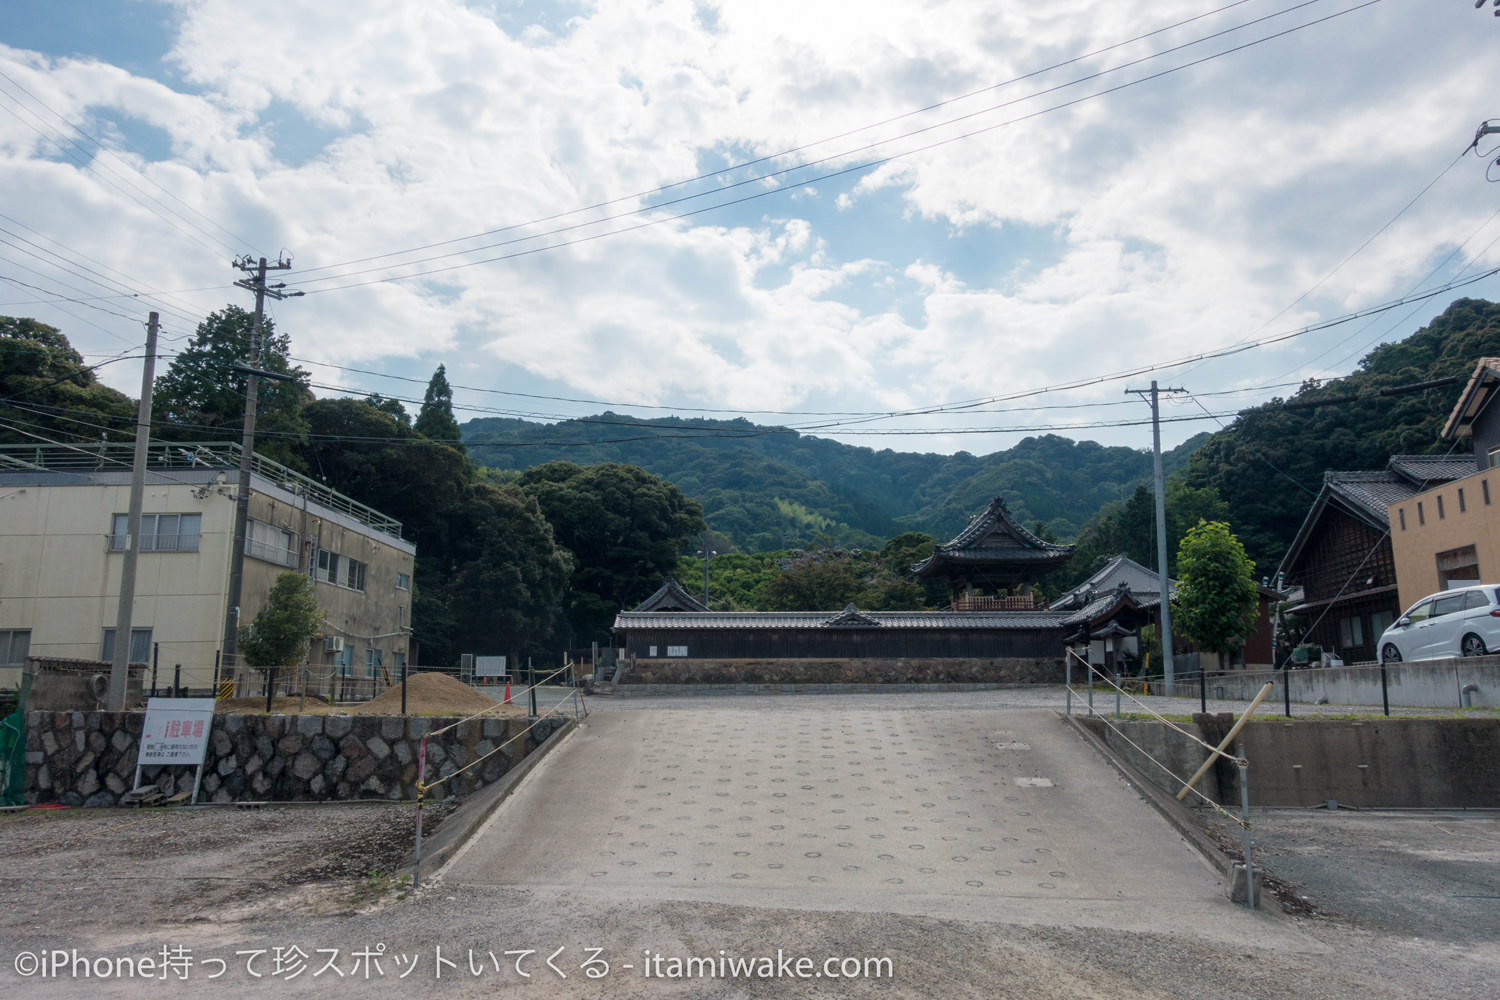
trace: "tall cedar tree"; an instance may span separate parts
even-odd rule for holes
[[[463,451],[459,426],[454,416],[452,406],[452,391],[446,378],[445,366],[440,364],[430,379],[419,414],[415,422],[415,430],[426,438],[452,445]]]
[[[232,305],[212,314],[198,326],[191,342],[180,352],[154,386],[154,419],[165,424],[158,436],[170,440],[204,440],[241,441],[247,379],[230,366],[249,360],[254,314]],[[257,386],[256,453],[306,472],[295,450],[308,431],[301,411],[313,398],[307,385],[309,373],[289,362],[290,338],[276,332],[274,322],[267,316],[263,322],[259,368],[293,376],[293,381],[261,379]]]

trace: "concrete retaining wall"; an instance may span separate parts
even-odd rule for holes
[[[1286,671],[1233,671],[1222,674],[1208,674],[1208,697],[1249,701],[1268,680],[1276,686],[1271,700],[1283,699],[1283,676],[1289,684],[1292,702],[1316,703],[1321,698],[1332,704],[1382,705],[1381,672],[1378,663],[1353,666],[1318,668]],[[1386,666],[1390,705],[1408,707],[1460,707],[1463,688],[1473,683],[1477,689],[1469,694],[1467,704],[1474,707],[1500,707],[1500,656],[1491,656],[1396,663]],[[1177,680],[1176,694],[1197,698],[1198,686],[1196,677]]]
[[[639,659],[622,681],[622,685],[723,685],[730,684],[781,685],[988,684],[1051,684],[1063,681],[1064,665],[1061,657],[1049,658],[947,659],[705,659],[673,658]]]
[[[1367,808],[1500,808],[1500,719],[1385,719],[1377,721],[1306,720],[1250,722],[1237,738],[1245,747],[1251,805],[1260,806],[1314,806],[1330,801]],[[1158,722],[1079,719],[1154,786],[1174,794],[1209,755],[1204,748]],[[1213,800],[1237,808],[1240,801],[1237,767],[1221,760],[1198,785]],[[1198,716],[1186,728],[1216,746],[1233,721],[1232,715]],[[1147,754],[1171,769],[1171,776],[1147,758]]]
[[[457,719],[389,716],[215,714],[204,765],[199,801],[313,801],[362,798],[415,799],[420,737]],[[29,712],[27,717],[26,802],[93,806],[113,806],[132,783],[144,713]],[[510,746],[440,787],[434,795],[466,795],[501,777],[563,723],[560,718],[547,720],[522,737],[530,720],[515,717],[472,720],[428,741],[427,781],[452,773],[514,739]],[[141,779],[169,794],[193,789],[194,769],[186,767],[147,767]]]

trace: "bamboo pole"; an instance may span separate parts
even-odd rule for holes
[[[1273,683],[1267,682],[1246,710],[1223,739],[1216,749],[1176,795],[1177,801],[1182,801],[1195,784],[1201,779],[1238,733],[1273,687]]]

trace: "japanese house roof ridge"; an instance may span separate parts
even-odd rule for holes
[[[658,610],[661,605],[674,601],[687,607],[678,613],[689,611],[708,611],[707,606],[687,592],[674,578],[668,576],[659,589],[636,607],[634,611],[649,611]]]
[[[845,612],[632,612],[619,612],[614,628],[690,629],[779,628],[814,629],[840,626]],[[1014,629],[1060,628],[1066,615],[1060,612],[1036,611],[879,611],[856,613],[872,627],[897,628],[969,628]]]

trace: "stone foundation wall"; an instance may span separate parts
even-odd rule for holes
[[[415,799],[419,743],[423,735],[457,721],[452,718],[351,715],[249,715],[215,714],[206,752],[199,801],[315,801],[358,798]],[[30,712],[27,716],[26,755],[26,802],[93,806],[113,806],[133,782],[144,712]],[[508,747],[431,793],[437,796],[466,795],[498,779],[563,724],[561,718],[546,719],[524,736],[529,720],[515,717],[472,720],[427,741],[427,782],[449,775],[513,739]],[[141,781],[168,794],[193,789],[193,767],[145,767]]]
[[[1050,658],[942,659],[708,659],[674,658],[638,659],[622,681],[624,685],[653,684],[922,684],[933,683],[986,684],[1054,684],[1063,682],[1064,664],[1062,657]]]

